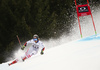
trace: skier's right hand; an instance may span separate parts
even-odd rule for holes
[[[21,50],[24,50],[25,46],[23,45],[21,48]]]

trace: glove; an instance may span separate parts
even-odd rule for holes
[[[21,48],[21,50],[24,50],[25,46],[23,45]]]
[[[44,54],[43,49],[40,54],[43,55]]]

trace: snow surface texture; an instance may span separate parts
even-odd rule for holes
[[[0,70],[42,70],[40,69],[45,70],[100,70],[100,35],[95,36],[95,35],[88,37],[75,41],[65,44],[59,46],[46,50],[44,55],[42,55],[38,54],[26,60],[27,61],[17,63],[10,66],[8,66],[8,64],[9,62],[1,64],[0,65]]]

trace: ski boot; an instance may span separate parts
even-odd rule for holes
[[[17,63],[18,60],[14,60],[13,62],[8,64],[9,66],[13,64]]]

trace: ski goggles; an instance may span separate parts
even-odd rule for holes
[[[39,40],[36,38],[32,40],[37,41]]]

